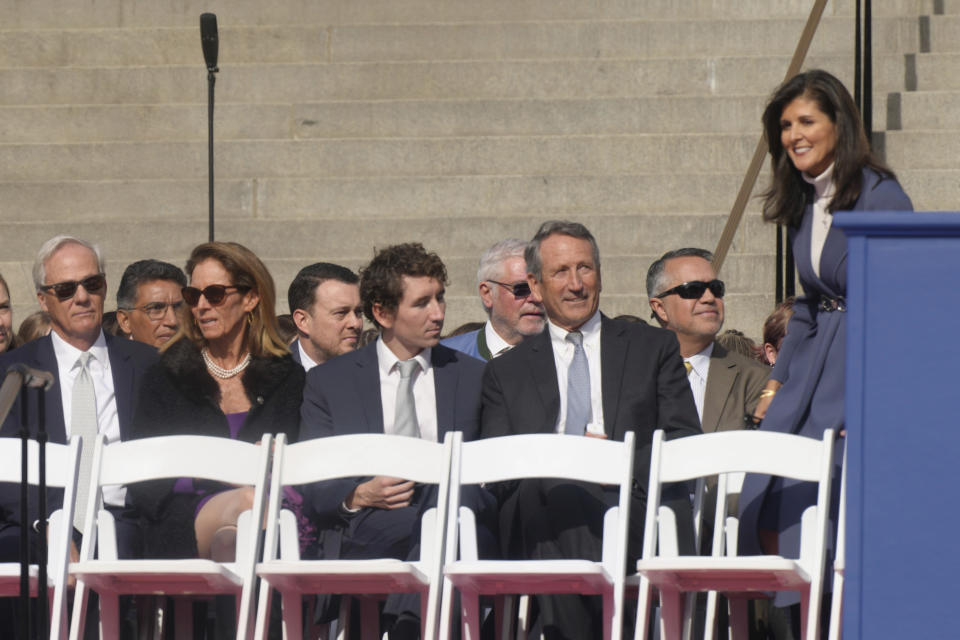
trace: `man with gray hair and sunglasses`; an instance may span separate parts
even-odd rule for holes
[[[488,319],[481,329],[450,337],[440,342],[444,345],[480,359],[487,361],[508,351],[528,337],[540,334],[544,329],[546,318],[542,302],[532,293],[528,280],[524,252],[528,243],[518,239],[507,239],[494,244],[482,254],[477,274],[478,292]]]
[[[131,427],[134,407],[144,371],[157,359],[156,350],[150,345],[103,334],[101,324],[107,287],[103,260],[98,246],[72,236],[60,235],[45,242],[38,252],[33,269],[33,277],[39,306],[50,316],[51,330],[49,335],[30,342],[0,357],[0,374],[19,363],[51,373],[55,383],[44,395],[45,425],[50,443],[65,443],[74,434],[84,438],[74,524],[79,531],[82,527],[95,438],[102,433],[109,442],[125,439]],[[28,522],[21,522],[19,493],[17,487],[2,487],[0,491],[0,561],[16,560],[19,531],[25,525],[35,536],[47,514],[38,514],[35,503],[30,505]],[[136,523],[131,518],[124,518],[125,488],[113,487],[104,491],[105,506],[117,516],[118,544],[121,557],[138,556]],[[13,437],[18,434],[23,407],[18,399],[0,428],[0,436]],[[51,491],[47,505],[50,512],[61,507],[62,491]],[[35,420],[37,403],[36,389],[30,389],[27,396],[29,416]]]

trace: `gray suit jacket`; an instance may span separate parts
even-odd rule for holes
[[[770,368],[737,353],[730,352],[715,342],[712,354],[711,354],[703,409],[702,430],[705,433],[743,428],[743,418],[745,413],[752,413],[758,403],[760,394],[770,376]]]

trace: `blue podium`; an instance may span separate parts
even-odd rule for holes
[[[846,408],[848,491],[844,640],[960,638],[960,554],[957,537],[960,532],[960,271],[960,213],[837,213],[834,224],[844,230],[849,242],[848,277]]]

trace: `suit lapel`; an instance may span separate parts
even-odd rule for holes
[[[53,373],[54,383],[44,394],[45,416],[45,425],[49,441],[56,443],[66,443],[65,421],[63,412],[62,387],[59,377],[59,369],[50,335],[40,339],[36,353],[36,358],[29,366]],[[31,414],[36,412],[31,410]]]
[[[121,352],[116,343],[118,339],[112,336],[105,335],[113,382],[115,399],[121,436],[121,440],[127,440],[133,417],[133,411],[135,387],[134,371],[130,361],[130,354]]]
[[[560,407],[560,399],[556,367],[549,330],[545,330],[530,340],[531,348],[528,357],[531,362],[530,368],[543,408],[544,423],[540,431],[553,432],[559,415]]]
[[[704,433],[713,432],[717,430],[727,400],[739,374],[739,369],[735,362],[727,358],[728,352],[715,342],[709,363],[709,368],[704,400],[702,427]]]
[[[384,427],[382,403],[380,392],[380,381],[376,348],[376,340],[362,350],[362,356],[356,360],[356,374],[357,378],[355,387],[360,397],[361,405],[366,423],[368,432],[375,433],[384,433]]]
[[[459,381],[459,373],[457,367],[451,366],[446,366],[449,362],[449,355],[434,347],[431,351],[431,364],[433,369],[436,403],[437,426],[438,430],[438,441],[442,441],[446,433],[455,425],[457,388]]]
[[[624,364],[629,346],[629,342],[624,335],[623,328],[617,326],[605,316],[601,315],[601,356],[602,400],[604,416],[604,429],[609,439],[614,437],[613,429],[616,422]]]

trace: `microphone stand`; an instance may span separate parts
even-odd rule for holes
[[[39,454],[38,458],[39,474],[38,489],[39,493],[38,518],[38,595],[39,599],[41,635],[46,635],[48,622],[46,514],[46,473],[45,444],[47,439],[44,410],[44,392],[53,384],[53,377],[50,373],[32,369],[22,364],[15,364],[8,369],[0,390],[0,425],[7,418],[19,392],[21,401],[20,437],[21,441],[20,529],[19,552],[20,565],[19,624],[21,637],[30,638],[29,540],[28,533],[28,499],[29,475],[28,470],[29,450],[28,387],[39,388],[38,431]]]
[[[219,70],[217,66],[208,67],[208,188],[209,210],[209,241],[214,242],[214,90],[216,77],[215,75]]]

